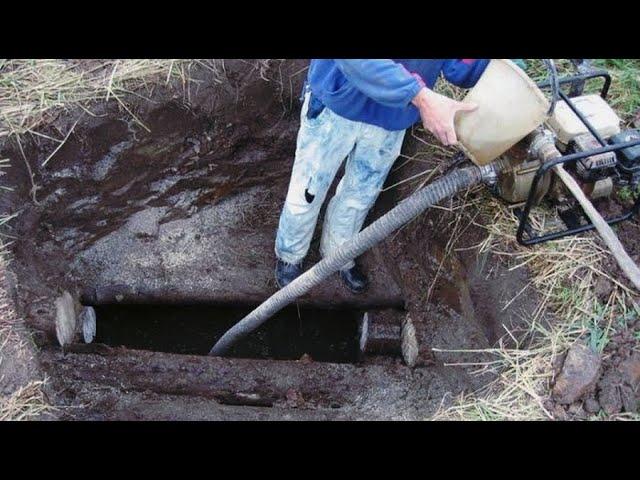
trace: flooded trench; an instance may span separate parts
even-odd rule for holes
[[[218,339],[230,328],[251,311],[253,307],[173,305],[131,305],[113,304],[96,307],[96,343],[112,346],[123,346],[131,349],[193,355],[206,355]],[[300,308],[294,305],[279,312],[270,320],[234,347],[228,356],[236,358],[261,358],[279,360],[297,360],[306,355],[320,362],[353,363],[359,360],[359,323],[363,313],[357,310],[327,310]]]
[[[234,74],[234,89],[192,100],[191,105],[163,98],[139,114],[151,132],[147,132],[124,114],[112,112],[83,122],[45,168],[38,169],[38,206],[29,201],[28,188],[16,189],[5,207],[21,213],[11,227],[15,301],[39,344],[41,366],[50,378],[51,397],[61,405],[84,405],[71,418],[86,419],[169,419],[280,418],[305,419],[379,418],[422,419],[440,405],[443,398],[476,388],[488,379],[470,376],[468,369],[446,365],[470,356],[431,352],[432,346],[444,349],[484,348],[503,335],[501,325],[527,314],[527,302],[514,301],[506,312],[502,308],[517,292],[525,280],[489,259],[463,253],[444,258],[448,230],[437,225],[446,215],[430,212],[361,257],[372,284],[364,295],[351,295],[335,276],[279,314],[222,360],[205,355],[223,332],[276,290],[273,274],[275,232],[292,165],[298,122],[298,77],[288,93],[277,83],[264,81],[240,64]],[[96,339],[84,346],[78,331],[73,343],[62,350],[56,340],[54,300],[67,290],[78,303],[96,308]],[[413,368],[408,367],[399,346],[409,320],[424,354]],[[405,194],[394,189],[384,194],[369,218],[376,218]],[[363,324],[366,312],[369,318],[366,330],[371,345],[393,344],[392,348],[366,350]],[[14,183],[27,186],[19,161],[12,162]],[[36,166],[48,150],[35,144],[28,151]],[[312,244],[308,267],[318,259],[317,237]],[[482,233],[470,230],[466,244],[472,244]],[[393,182],[412,171],[397,171],[387,182]],[[292,62],[287,68],[297,72],[299,65]]]

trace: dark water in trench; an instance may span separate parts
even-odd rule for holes
[[[233,325],[251,311],[253,307],[211,306],[188,305],[184,306],[144,305],[109,305],[96,307],[97,327],[95,342],[115,346],[124,346],[129,348],[183,354],[206,355],[217,340]],[[356,310],[327,310],[300,308],[294,305],[281,311],[250,335],[237,344],[229,356],[243,358],[264,358],[295,361],[307,353],[316,361],[344,363],[357,361],[359,353],[358,323],[363,314]]]

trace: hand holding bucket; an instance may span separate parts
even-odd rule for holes
[[[479,166],[485,165],[496,159],[546,120],[550,104],[542,92],[526,73],[510,60],[502,59],[492,59],[478,82],[469,92],[462,103],[476,105],[476,109],[469,111],[459,111],[455,118],[455,128],[459,144],[469,158]]]

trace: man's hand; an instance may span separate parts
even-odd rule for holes
[[[467,104],[453,100],[424,87],[419,92],[413,99],[412,102],[419,110],[424,127],[436,136],[443,145],[447,146],[457,143],[457,138],[454,127],[454,118],[457,111],[469,112],[478,109],[476,104]]]

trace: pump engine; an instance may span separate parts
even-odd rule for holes
[[[496,193],[506,201],[513,204],[521,204],[524,208],[515,210],[519,213],[521,222],[518,232],[519,243],[528,245],[582,232],[593,228],[562,182],[550,171],[553,165],[562,164],[574,177],[587,197],[592,201],[609,198],[617,188],[629,187],[636,192],[640,183],[640,129],[621,129],[621,119],[606,101],[611,78],[605,70],[586,70],[576,75],[560,78],[558,82],[560,86],[569,84],[573,87],[569,95],[559,91],[560,98],[543,128],[554,137],[555,145],[562,156],[547,165],[531,153],[531,136],[527,137],[500,158],[501,168],[495,187]],[[567,229],[545,234],[533,231],[528,219],[532,206],[545,202],[555,207]],[[582,94],[586,81],[598,78],[605,79],[600,94]],[[640,194],[632,209],[624,214],[607,220],[611,224],[629,219],[640,210]]]

